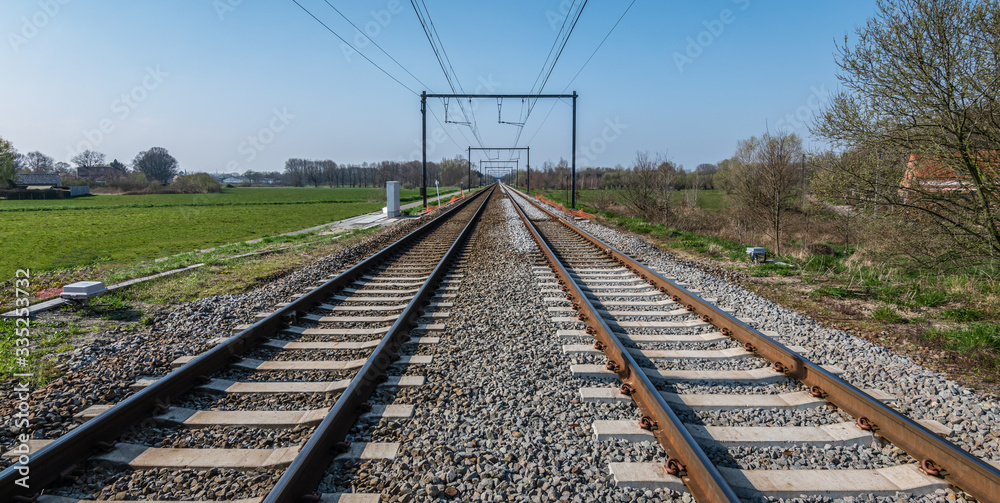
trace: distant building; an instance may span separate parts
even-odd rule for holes
[[[912,198],[913,193],[970,194],[977,191],[977,186],[968,175],[959,173],[951,166],[932,159],[921,159],[918,154],[912,154],[909,160],[900,185],[900,194],[905,204]],[[1000,160],[997,153],[992,151],[982,151],[977,154],[980,162],[984,165],[983,173],[993,180],[998,180]]]
[[[55,187],[59,187],[63,184],[58,174],[17,174],[14,181],[15,187],[22,188],[28,188],[49,189]]]
[[[99,184],[106,184],[128,174],[124,169],[111,166],[93,166],[91,167],[78,167],[77,172],[78,176],[90,183]]]
[[[0,190],[0,197],[7,199],[59,199],[80,196],[89,194],[89,187],[85,186],[63,187],[59,174],[17,174],[14,180],[14,189]]]

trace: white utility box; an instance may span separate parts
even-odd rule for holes
[[[387,203],[384,214],[389,217],[398,217],[401,215],[400,200],[400,181],[389,181],[386,183]]]
[[[71,300],[89,300],[90,298],[105,294],[108,290],[103,282],[87,281],[83,281],[64,286],[63,291],[60,295],[63,298]]]
[[[765,247],[746,247],[746,254],[749,255],[752,262],[766,262],[766,258],[767,254]]]

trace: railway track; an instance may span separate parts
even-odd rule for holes
[[[548,266],[537,270],[549,296],[553,321],[573,328],[560,332],[566,339],[594,340],[593,344],[567,344],[563,350],[593,362],[572,366],[574,376],[619,380],[619,388],[605,386],[580,389],[584,401],[635,401],[643,416],[635,421],[595,421],[595,439],[658,440],[670,457],[666,463],[611,463],[618,484],[691,490],[697,501],[738,501],[739,495],[780,497],[930,494],[951,482],[980,501],[1000,501],[1000,471],[940,436],[949,430],[935,421],[913,421],[882,402],[893,398],[876,390],[860,390],[838,377],[843,370],[810,362],[805,348],[782,345],[779,333],[764,334],[677,283],[665,277],[512,190],[504,188],[518,202],[519,213],[545,257]],[[778,449],[790,456],[806,454],[798,448],[869,444],[877,449],[901,449],[893,455],[900,463],[873,470],[840,469],[835,463],[796,463],[796,470],[742,469],[746,449]],[[741,409],[773,410],[774,414],[763,427],[729,424],[717,426],[711,422]],[[792,414],[792,422],[781,412],[826,409],[827,414]]]
[[[507,188],[483,192],[355,266],[242,327],[208,351],[176,360],[177,370],[167,376],[138,380],[135,393],[116,405],[92,406],[77,415],[86,422],[32,454],[30,491],[17,486],[17,465],[0,473],[0,500],[66,503],[97,499],[258,503],[262,501],[369,503],[380,501],[690,501],[729,501],[803,497],[810,502],[849,497],[882,502],[925,495],[928,502],[971,497],[951,489],[953,483],[981,501],[996,501],[996,469],[939,437],[943,424],[911,421],[884,404],[896,399],[879,389],[859,390],[836,377],[843,369],[811,363],[812,348],[794,346],[783,334],[755,330],[754,321],[737,319],[723,302],[650,269]]]
[[[360,459],[392,457],[399,446],[389,443],[345,443],[346,436],[359,417],[408,417],[413,407],[392,405],[375,407],[367,401],[379,384],[393,387],[418,386],[424,381],[418,372],[393,372],[392,365],[418,366],[430,362],[430,357],[417,354],[400,356],[404,344],[430,345],[437,342],[434,333],[441,330],[462,275],[450,269],[494,191],[485,189],[395,243],[272,312],[259,315],[257,321],[202,354],[178,359],[175,371],[163,377],[141,380],[134,385],[136,393],[115,406],[94,406],[80,414],[85,423],[31,454],[29,479],[17,464],[0,473],[0,493],[5,501],[79,501],[72,484],[95,477],[106,479],[131,474],[131,479],[155,479],[157,499],[240,500],[295,503],[312,496],[333,457]],[[208,478],[251,479],[258,493],[261,483],[273,485],[264,497],[240,493],[240,487],[206,492]],[[133,486],[127,476],[120,483],[113,480],[88,481],[99,486],[121,486],[114,499],[127,500]]]

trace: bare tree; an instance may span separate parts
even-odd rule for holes
[[[54,159],[38,151],[28,152],[24,157],[25,168],[32,173],[51,173],[55,172],[55,163]]]
[[[869,208],[891,205],[909,212],[913,220],[948,237],[952,254],[972,261],[1000,255],[1000,153],[996,149],[1000,142],[1000,44],[1000,3],[996,0],[879,0],[876,16],[857,29],[857,45],[850,48],[846,43],[838,49],[842,92],[836,94],[812,130],[836,146],[867,156],[866,163],[847,158],[826,167],[840,171],[861,199],[876,201]]]
[[[89,150],[85,150],[72,158],[71,161],[77,165],[77,167],[81,167],[88,168],[103,165],[105,161],[105,154]]]
[[[798,204],[802,174],[801,162],[803,157],[802,142],[796,135],[780,133],[776,136],[766,133],[762,136],[740,141],[730,169],[732,178],[733,192],[740,211],[757,222],[774,240],[774,249],[776,254],[780,253],[782,221],[783,213]]]
[[[676,189],[677,170],[673,164],[666,160],[664,154],[657,154],[655,158],[650,156],[649,151],[638,151],[636,155],[633,168],[622,176],[620,194],[621,203],[631,210],[633,214],[650,221],[660,223],[666,221],[670,213],[670,203],[673,193]]]

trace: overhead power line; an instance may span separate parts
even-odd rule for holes
[[[576,79],[582,72],[607,40],[636,2],[636,0],[632,0],[632,1],[591,54],[574,76],[569,82],[561,93],[565,93]],[[527,143],[531,143],[551,114],[558,102],[557,100],[552,106]]]
[[[448,83],[453,93],[457,94],[460,92],[464,94],[460,81],[448,57],[425,2],[420,0],[411,0],[411,5],[415,12]],[[467,110],[463,101],[457,100],[470,129],[481,147],[483,144],[471,104]],[[420,5],[424,6],[422,11]]]
[[[550,77],[578,22],[587,4],[588,0],[584,0],[574,15],[571,7],[576,4],[576,0],[574,0],[561,29],[554,43],[538,77],[535,79],[537,84],[541,78],[539,88],[535,94],[541,94]],[[536,99],[528,104],[527,112],[522,122],[526,123],[538,101]],[[513,145],[517,146],[520,138],[523,132],[523,125],[518,128]],[[572,23],[568,22],[572,17]],[[551,58],[551,64],[548,63]],[[534,93],[534,84],[532,89]],[[555,50],[557,46],[559,50]],[[544,75],[544,79],[540,76]]]
[[[378,49],[426,89],[430,88],[379,45],[375,40],[370,37],[360,28],[356,25],[348,18],[328,0],[324,0],[325,3],[360,33],[374,45]]]
[[[311,12],[297,0],[291,0],[318,23],[352,49],[359,54],[366,60],[381,71],[390,78],[414,94],[419,95],[416,91],[409,87],[361,52],[335,31]]]

